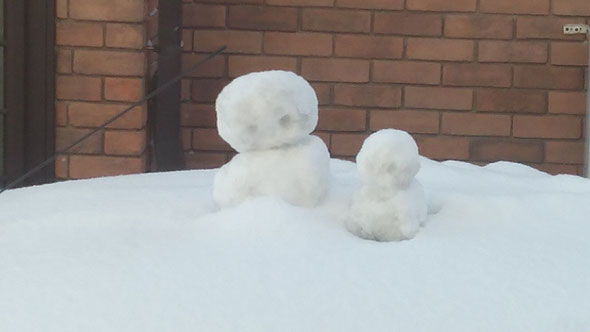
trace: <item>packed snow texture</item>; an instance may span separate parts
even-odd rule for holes
[[[414,179],[420,168],[420,162],[418,148],[414,140],[407,132],[394,129],[385,129],[374,133],[365,140],[356,158],[358,170],[363,184],[369,186],[397,189],[409,186]]]
[[[218,120],[218,131],[221,137],[239,152],[231,161],[222,167],[216,175],[213,190],[213,196],[217,204],[222,207],[234,206],[250,198],[269,195],[275,195],[296,206],[312,207],[318,204],[326,193],[329,177],[329,153],[323,141],[315,136],[310,136],[318,122],[318,101],[315,92],[308,82],[294,73],[285,71],[264,71],[245,75],[237,78],[224,88],[217,98],[216,105]]]
[[[497,163],[484,167],[458,162],[439,163],[424,159],[417,177],[438,214],[430,215],[425,226],[412,241],[378,242],[359,239],[345,230],[343,222],[352,194],[361,186],[354,163],[332,160],[330,189],[325,200],[315,209],[298,208],[275,198],[260,197],[230,209],[218,210],[211,196],[214,171],[185,171],[66,182],[5,192],[0,197],[0,331],[5,332],[86,332],[303,331],[512,331],[559,332],[590,331],[590,240],[590,180],[572,176],[551,176],[519,164]]]
[[[396,241],[410,239],[414,237],[427,217],[427,205],[424,191],[420,183],[414,178],[420,167],[418,148],[414,140],[407,132],[393,129],[385,129],[374,133],[365,140],[357,157],[357,167],[359,171],[361,182],[361,189],[354,195],[346,225],[352,233],[363,238],[381,241]]]
[[[269,149],[296,142],[310,134],[318,123],[318,100],[314,90],[306,80],[292,72],[282,71],[266,71],[247,74],[235,79],[223,89],[216,100],[217,126],[220,136],[238,152]]]
[[[328,150],[324,142],[316,136],[309,135],[297,144],[266,150],[239,153],[216,173],[213,188],[213,199],[222,207],[234,206],[251,198],[272,195],[277,196],[296,206],[312,207],[318,204],[324,197],[327,191],[329,178],[329,164],[330,158]]]

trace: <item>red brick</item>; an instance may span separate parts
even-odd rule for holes
[[[198,0],[199,3],[222,4],[263,4],[265,0]],[[191,2],[193,1],[189,1],[187,2]]]
[[[472,12],[476,10],[476,0],[456,0],[452,1],[446,0],[407,0],[407,9],[411,10],[434,11],[442,11],[444,12],[453,11]]]
[[[237,77],[248,73],[269,70],[279,70],[296,71],[297,61],[295,58],[285,57],[255,56],[230,56],[229,58],[228,67],[229,77]]]
[[[510,136],[511,122],[510,116],[506,115],[480,114],[468,113],[444,113],[442,116],[442,123],[441,130],[443,134],[480,136]]]
[[[193,129],[193,140],[192,144],[193,148],[200,150],[221,151],[234,151],[218,134],[217,129],[205,128]]]
[[[65,179],[69,178],[69,157],[66,155],[59,155],[54,164],[54,173],[56,178],[59,179]]]
[[[312,135],[316,136],[322,139],[326,145],[326,147],[329,147],[330,145],[330,137],[331,135],[327,132],[321,132],[315,131],[311,133],[313,134]]]
[[[585,114],[586,108],[586,93],[582,92],[569,92],[549,91],[549,113],[574,114],[581,115]]]
[[[445,23],[444,34],[449,37],[470,38],[510,39],[512,38],[513,32],[513,21],[512,17],[500,16],[450,15],[445,18]]]
[[[532,138],[552,138],[577,139],[581,137],[581,131],[582,125],[581,118],[577,117],[559,115],[547,116],[536,116],[516,115],[513,120],[513,134],[515,137]]]
[[[216,114],[214,105],[192,104],[181,104],[180,115],[181,126],[208,127],[216,127]]]
[[[518,66],[514,68],[514,86],[518,87],[531,88],[560,89],[578,90],[583,88],[583,70],[579,68],[547,67],[548,66]]]
[[[192,129],[190,128],[181,128],[181,138],[183,150],[184,151],[192,150]]]
[[[432,84],[436,85],[440,84],[441,70],[441,65],[436,63],[405,61],[375,61],[373,65],[373,81],[378,82],[399,83],[422,84]]]
[[[343,84],[334,86],[334,104],[340,105],[353,106],[384,107],[397,107],[401,106],[401,98],[402,92],[400,87],[398,87],[387,85],[368,85],[364,84],[360,85]]]
[[[67,18],[68,14],[68,0],[57,0],[56,3],[56,16],[59,18]]]
[[[104,89],[105,99],[109,100],[118,101],[124,101],[135,102],[141,99],[144,94],[143,79],[129,78],[105,78],[105,87]]]
[[[562,42],[552,42],[551,51],[551,64],[561,65],[588,66],[588,44],[579,42],[574,43]]]
[[[68,111],[69,121],[70,125],[77,127],[97,127],[101,126],[109,120],[123,111],[129,106],[124,104],[110,104],[90,103],[74,102],[69,105]],[[146,110],[142,107],[136,107],[114,122],[108,125],[107,128],[128,129],[140,129],[144,127],[146,119]]]
[[[191,97],[191,87],[192,83],[190,79],[183,79],[181,82],[181,101],[190,101]]]
[[[528,0],[524,1],[502,0],[480,0],[480,11],[488,13],[517,14],[523,14],[540,15],[549,14],[550,0]]]
[[[411,87],[409,86],[405,88],[405,106],[413,108],[436,109],[459,110],[472,110],[473,100],[473,93],[471,89],[455,88],[427,87]]]
[[[364,141],[368,135],[366,134],[343,134],[340,133],[336,134],[332,134],[331,139],[330,151],[332,155],[339,156],[356,156],[358,153]]]
[[[295,8],[273,7],[251,6],[232,6],[229,8],[228,21],[228,26],[232,28],[237,28],[274,31],[297,31],[297,11]]]
[[[335,55],[345,57],[370,58],[396,59],[402,57],[403,49],[403,38],[394,37],[358,35],[357,35],[336,35],[335,40]]]
[[[347,10],[325,9],[304,9],[302,19],[302,28],[305,30],[321,31],[344,32],[369,32],[371,28],[371,16],[369,12],[363,11]]]
[[[553,175],[564,174],[580,174],[580,172],[578,172],[578,168],[574,165],[554,164],[532,164],[531,166],[539,170]]]
[[[103,46],[103,25],[99,23],[78,22],[68,21],[58,21],[56,25],[56,45],[81,46],[93,46],[98,47]]]
[[[311,7],[315,6],[324,7],[332,7],[334,4],[334,0],[266,0],[266,4],[270,5],[285,6],[292,6]]]
[[[530,113],[545,113],[547,108],[546,95],[544,92],[525,90],[484,89],[477,90],[477,111],[505,112]]]
[[[320,109],[319,120],[317,127],[318,130],[337,131],[364,131],[366,128],[366,111],[353,109]]]
[[[585,16],[590,16],[590,3],[586,0],[559,0],[557,1],[553,1],[553,13],[560,15]]]
[[[78,100],[97,101],[101,99],[101,86],[102,84],[100,78],[79,76],[64,76],[58,75],[56,79],[56,98],[59,99]]]
[[[224,6],[196,4],[192,3],[190,4],[184,4],[182,9],[183,19],[183,26],[188,27],[224,27],[226,19],[226,7]]]
[[[574,142],[552,141],[546,141],[545,144],[545,153],[546,157],[545,161],[550,162],[560,163],[577,164],[584,164],[584,154],[585,144],[582,142]]]
[[[329,34],[300,32],[294,33],[271,32],[267,32],[264,37],[264,52],[268,54],[291,55],[304,55],[327,56],[332,54],[332,36]]]
[[[144,72],[145,62],[144,54],[139,52],[119,51],[91,50],[74,50],[74,56],[73,69],[75,73],[89,74],[93,74],[137,76],[143,76]]]
[[[224,79],[201,79],[197,80],[193,80],[191,88],[191,96],[193,101],[200,102],[214,102],[221,91],[225,85],[226,85],[230,82]]]
[[[130,156],[140,155],[145,151],[146,143],[146,131],[140,131],[116,130],[118,131],[109,130],[105,132],[105,154],[112,155],[132,155]]]
[[[227,157],[226,153],[212,152],[203,152],[199,151],[194,153],[186,153],[185,156],[186,169],[208,169],[217,168],[221,166],[227,162]]]
[[[474,42],[466,40],[438,39],[424,38],[409,38],[407,41],[407,57],[410,59],[433,60],[456,61],[469,61],[473,60],[474,46]]]
[[[471,142],[471,159],[479,161],[505,161],[528,162],[542,162],[544,157],[543,143],[539,141],[518,140],[478,139]]]
[[[396,34],[418,36],[440,36],[442,33],[442,19],[441,15],[435,14],[409,13],[383,12],[376,12],[374,20],[374,31],[377,33]]]
[[[370,111],[370,130],[377,130],[389,128],[395,128],[414,133],[435,134],[439,132],[439,112],[423,111],[394,110],[392,111]]]
[[[74,179],[98,177],[103,176],[111,176],[128,174],[141,173],[146,170],[145,159],[142,157],[122,157],[100,156],[92,156],[74,155],[70,157],[70,177]]]
[[[106,25],[106,47],[112,47],[138,49],[143,48],[144,44],[144,30],[142,25],[132,24],[119,24],[111,23]]]
[[[189,52],[193,51],[193,47],[194,31],[192,30],[187,29],[183,29],[182,34],[182,41],[183,51],[185,52]]]
[[[187,70],[190,68],[194,68],[190,72],[185,75],[188,77],[192,77],[215,78],[223,77],[225,73],[226,61],[224,56],[217,56],[210,60],[205,64],[200,66],[194,67],[198,62],[203,60],[204,56],[200,54],[196,54],[190,53],[191,54],[184,53],[186,54],[182,54],[182,66],[183,70]]]
[[[226,53],[239,53],[256,54],[261,53],[262,47],[262,32],[240,31],[216,30],[197,30],[194,34],[194,47],[195,51],[204,52],[211,52],[225,45],[227,46]]]
[[[479,44],[478,58],[479,62],[500,62],[523,63],[546,63],[548,58],[548,45],[544,42],[523,42],[487,41],[480,41]]]
[[[302,59],[302,75],[306,78],[313,81],[326,81],[341,82],[364,83],[369,81],[369,62],[364,60],[338,59],[330,58],[332,59]]]
[[[577,23],[585,23],[583,19],[572,19],[548,17],[529,17],[523,16],[517,18],[516,25],[516,37],[520,39],[559,39],[582,40],[585,38],[580,35],[563,35],[563,25]]]
[[[72,52],[71,50],[63,49],[58,49],[57,52],[56,69],[57,73],[72,73],[72,61],[73,57]]]
[[[404,0],[336,0],[336,7],[348,8],[371,9],[378,9],[399,10],[404,9]]]
[[[330,104],[332,99],[331,97],[332,93],[331,90],[331,86],[330,84],[320,83],[311,83],[311,84],[315,91],[318,98],[319,105],[325,105]]]
[[[56,151],[64,151],[83,136],[90,134],[93,130],[87,129],[68,128],[56,127]],[[86,139],[82,142],[71,149],[70,152],[78,153],[91,154],[102,153],[103,149],[103,131],[99,131]]]
[[[69,104],[66,102],[61,102],[57,101],[55,104],[56,112],[56,118],[55,118],[57,127],[58,126],[67,126],[68,122],[68,110]]]
[[[144,0],[69,0],[70,10],[70,17],[77,19],[87,20],[108,21],[137,22],[141,22],[145,19]]]
[[[503,87],[510,87],[512,83],[512,70],[510,66],[506,65],[484,64],[449,64],[444,66],[443,71],[443,84],[447,85],[464,86],[480,86]]]
[[[457,160],[469,160],[469,139],[462,137],[436,136],[426,136],[424,137],[415,137],[417,143],[419,147],[420,154],[431,159],[442,160],[452,159]]]

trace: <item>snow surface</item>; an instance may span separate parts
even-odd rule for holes
[[[435,212],[413,240],[398,242],[377,242],[360,239],[347,232],[342,222],[348,203],[360,184],[354,163],[332,160],[330,193],[324,203],[315,209],[298,208],[271,197],[262,197],[228,209],[217,211],[211,194],[214,171],[190,171],[74,181],[5,192],[0,197],[0,330],[4,332],[63,331],[401,331],[590,331],[590,181],[575,176],[551,176],[518,164],[498,163],[483,167],[457,162],[439,163],[424,159],[417,177],[423,185]]]
[[[237,205],[251,198],[273,195],[277,196],[294,205],[305,207],[314,207],[325,197],[328,188],[330,176],[329,171],[330,156],[324,141],[318,137],[310,135],[294,145],[289,145],[267,150],[260,150],[240,153],[236,155],[216,173],[213,186],[213,198],[220,207],[229,207]]]
[[[293,72],[275,70],[246,74],[235,79],[223,89],[216,100],[217,126],[220,136],[238,152],[244,152],[252,150],[263,150],[294,143],[301,140],[312,132],[318,123],[318,101],[315,91],[307,81]]]
[[[420,162],[417,144],[411,136],[405,131],[393,129],[384,129],[371,134],[364,142],[357,156],[357,168],[359,172],[361,181],[361,188],[355,194],[351,203],[350,214],[346,219],[347,229],[357,236],[367,239],[382,241],[404,240],[413,238],[427,217],[427,204],[423,188],[415,177],[420,168]]]

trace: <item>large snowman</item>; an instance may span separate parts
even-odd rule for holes
[[[315,92],[308,82],[294,73],[285,71],[267,71],[248,74],[237,78],[222,90],[216,101],[217,125],[220,136],[239,153],[216,173],[213,186],[213,198],[220,207],[234,206],[250,198],[269,195],[277,196],[294,205],[305,207],[312,207],[318,204],[325,196],[328,186],[330,157],[327,147],[321,139],[310,134],[316,127],[318,120],[318,101]]]
[[[414,237],[427,217],[427,205],[423,188],[415,177],[420,167],[418,148],[412,137],[404,131],[392,129],[385,129],[374,133],[365,140],[357,157],[357,166],[361,180],[361,187],[353,198],[346,226],[353,234],[363,238],[380,241],[396,241],[410,239]]]

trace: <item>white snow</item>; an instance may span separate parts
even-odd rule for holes
[[[318,121],[318,100],[314,90],[306,80],[292,72],[275,70],[275,71],[256,72],[241,76],[235,79],[223,89],[216,100],[217,126],[220,136],[238,152],[269,149],[298,141],[310,134],[316,126]]]
[[[360,185],[354,163],[332,160],[330,192],[321,205],[313,209],[298,208],[272,197],[254,198],[236,207],[217,211],[211,194],[214,171],[191,171],[75,181],[11,191],[0,195],[0,330],[4,332],[193,331],[584,331],[590,331],[590,181],[574,176],[550,176],[519,164],[499,163],[484,167],[457,162],[440,163],[421,158],[422,167],[417,175],[436,211],[413,240],[397,242],[378,242],[359,239],[346,231],[343,222],[350,199]]]
[[[357,166],[361,181],[361,189],[354,195],[346,225],[349,231],[362,238],[383,241],[397,241],[413,238],[426,219],[427,213],[427,205],[425,195],[421,184],[414,178],[420,167],[418,148],[414,140],[407,132],[394,129],[383,129],[372,134],[364,141],[357,158]]]
[[[261,150],[239,153],[228,163],[222,167],[215,176],[213,191],[214,200],[222,207],[236,206],[246,200],[260,196],[275,195],[296,206],[314,207],[323,199],[327,191],[329,178],[329,152],[324,142],[316,136],[309,135],[295,145],[290,145],[267,150]]]
[[[215,177],[213,188],[213,196],[217,204],[222,207],[234,206],[250,198],[268,195],[277,196],[296,206],[311,207],[316,206],[326,194],[329,178],[329,165],[330,155],[324,142],[317,137],[308,135],[314,130],[318,120],[318,101],[314,90],[306,80],[292,72],[282,71],[265,71],[248,74],[237,78],[224,88],[217,98],[216,105],[218,120],[218,131],[221,137],[239,152],[232,160],[222,167]]]

